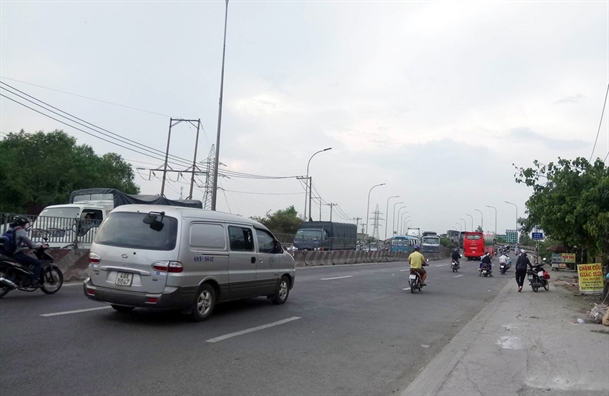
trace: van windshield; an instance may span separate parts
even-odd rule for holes
[[[73,218],[77,218],[79,214],[80,208],[78,207],[57,207],[53,208],[46,208],[40,213],[39,217],[54,217]]]
[[[94,241],[97,244],[121,247],[154,250],[160,250],[169,251],[174,249],[176,245],[177,231],[177,219],[166,215],[163,220],[164,226],[161,231],[152,230],[149,225],[144,223],[143,219],[146,213],[116,212],[109,215],[98,231]]]

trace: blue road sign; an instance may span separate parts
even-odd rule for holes
[[[543,233],[541,232],[533,232],[532,235],[532,239],[535,240],[543,240]]]

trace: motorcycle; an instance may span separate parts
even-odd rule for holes
[[[511,260],[508,261],[508,262],[504,264],[502,262],[500,265],[500,272],[503,276],[510,267],[511,269]]]
[[[537,292],[541,286],[547,291],[549,291],[549,283],[550,275],[543,267],[544,263],[535,263],[532,269],[527,270],[528,279],[533,291]]]
[[[31,266],[24,265],[7,256],[0,255],[0,298],[4,297],[9,292],[16,289],[22,291],[33,292],[39,288],[46,294],[53,294],[60,290],[63,284],[63,275],[59,268],[53,264],[54,260],[52,256],[47,252],[48,246],[42,246],[34,250],[34,255],[43,263],[40,273],[39,283],[36,285],[32,284],[32,275]]]
[[[415,270],[414,269],[410,269],[409,280],[410,291],[414,294],[416,288],[420,291],[422,290],[422,282],[420,274]],[[428,264],[423,262],[423,266],[428,266]]]
[[[486,264],[482,264],[482,265],[479,269],[479,276],[483,276],[485,277],[490,276],[490,277],[494,276],[492,274],[491,266]]]
[[[460,265],[458,261],[454,259],[452,259],[451,266],[452,271],[454,272],[458,272],[458,270],[460,267]]]

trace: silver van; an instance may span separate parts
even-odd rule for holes
[[[149,205],[123,205],[113,210],[100,226],[90,250],[88,276],[84,283],[84,293],[89,299],[110,303],[116,311],[127,312],[137,307],[173,309],[187,311],[198,321],[206,320],[212,313],[217,302],[261,296],[267,296],[274,304],[284,304],[295,282],[295,263],[291,255],[283,250],[280,244],[268,229],[258,222],[235,215],[192,208]]]

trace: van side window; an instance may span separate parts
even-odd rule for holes
[[[190,230],[190,246],[193,247],[217,250],[226,250],[226,238],[223,225],[219,224],[192,223]]]
[[[261,253],[278,253],[275,248],[275,241],[271,234],[263,230],[255,229],[260,254]]]
[[[253,251],[254,249],[252,230],[249,228],[233,226],[229,226],[229,235],[230,249],[233,251]]]

